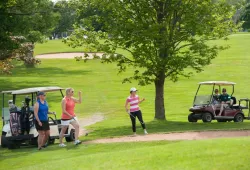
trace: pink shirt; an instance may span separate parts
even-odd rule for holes
[[[129,96],[127,99],[127,101],[130,105],[130,112],[135,112],[140,110],[138,103],[139,105],[139,97],[137,94],[135,97]]]
[[[70,115],[75,116],[74,110],[75,106],[75,103],[73,99],[69,98],[68,99],[65,95],[66,108],[65,109]],[[62,117],[60,118],[65,119],[71,119],[67,114],[63,113],[62,112]]]

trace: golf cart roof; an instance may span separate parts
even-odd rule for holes
[[[49,92],[62,90],[65,89],[57,86],[49,86],[47,87],[39,87],[27,88],[23,89],[15,90],[2,91],[1,93],[8,94],[26,94],[35,93],[40,91],[45,92]]]
[[[204,82],[200,82],[199,85],[224,85],[222,86],[230,85],[234,85],[237,83],[225,81],[206,81]]]

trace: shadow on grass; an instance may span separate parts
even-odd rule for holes
[[[14,90],[24,88],[36,87],[40,87],[44,85],[47,85],[47,87],[50,83],[50,81],[45,81],[43,80],[42,82],[38,81],[29,81],[23,80],[19,78],[19,81],[12,82],[12,80],[10,79],[6,79],[2,82],[4,83],[0,83],[0,93],[1,91],[10,90]]]
[[[176,132],[197,131],[201,131],[224,130],[222,131],[231,130],[243,130],[250,129],[250,122],[236,123],[232,122],[218,123],[217,122],[211,123],[191,123],[187,122],[171,121],[153,121],[149,122],[146,122],[146,126],[148,133],[171,133]],[[92,140],[100,138],[109,138],[121,136],[127,136],[132,134],[132,130],[131,126],[118,126],[120,127],[108,128],[93,129],[93,132],[89,134],[89,137],[85,138],[82,139],[86,140]],[[143,134],[143,131],[140,125],[137,122],[137,133],[139,134]]]
[[[35,77],[35,76],[40,77],[59,77],[64,76],[79,75],[85,75],[91,72],[90,70],[76,69],[78,70],[67,70],[63,68],[60,68],[56,66],[55,67],[37,68],[26,68],[23,66],[16,66],[14,70],[12,71],[12,75],[0,75],[2,77],[26,77],[30,76]]]

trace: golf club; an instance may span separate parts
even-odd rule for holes
[[[132,115],[128,110],[127,113],[131,116],[136,119],[136,117]],[[143,124],[145,123],[140,121],[140,120],[138,121],[142,124]]]

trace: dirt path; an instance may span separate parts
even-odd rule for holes
[[[138,135],[134,137],[130,136],[114,138],[99,139],[91,141],[85,142],[85,144],[90,143],[111,143],[126,142],[130,142],[149,141],[157,141],[166,140],[170,141],[181,140],[200,140],[216,138],[224,138],[237,137],[250,136],[250,130],[240,130],[236,131],[213,131],[193,132],[174,133],[166,134],[154,134],[142,135]]]
[[[81,53],[80,52],[76,53],[61,53],[45,54],[35,56],[36,58],[43,59],[72,59],[76,57],[77,56],[84,56],[85,53]],[[93,56],[96,55],[100,57],[101,57],[103,53],[87,53],[89,56],[88,60],[89,59],[93,59]]]
[[[103,121],[104,119],[104,117],[102,113],[96,113],[92,115],[92,116],[84,118],[79,119],[78,121],[81,128],[80,132],[80,136],[86,135],[86,134],[90,132],[91,131],[88,131],[85,127],[96,123],[99,122]]]

